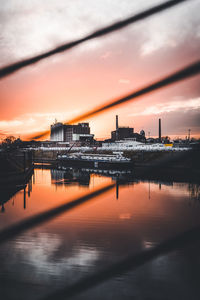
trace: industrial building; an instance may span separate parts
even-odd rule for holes
[[[112,131],[111,134],[111,140],[114,141],[119,140],[123,140],[123,139],[132,137],[134,130],[134,128],[126,127],[119,127],[118,122],[118,115],[116,115],[116,130]]]
[[[127,139],[131,139],[136,141],[140,141],[144,142],[145,140],[145,132],[142,130],[139,135],[139,133],[134,133],[134,128],[128,127],[119,127],[118,120],[118,115],[116,115],[116,130],[112,131],[111,134],[111,142],[116,141],[124,140]]]
[[[116,130],[111,132],[111,138],[113,141],[118,140],[123,140],[123,139],[132,137],[133,133],[134,128],[133,130],[133,128],[125,127],[121,127],[117,129]]]
[[[90,130],[89,123],[78,123],[77,125],[73,125],[65,124],[59,122],[55,122],[51,127],[51,132],[50,137],[51,141],[62,142],[82,144],[86,143],[90,143],[94,140],[94,135],[90,134]]]

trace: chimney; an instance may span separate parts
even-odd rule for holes
[[[118,126],[118,115],[116,115],[116,129],[117,131],[119,127]]]
[[[118,121],[118,115],[116,115],[116,140],[120,139],[119,138],[119,131],[118,128],[119,130]]]
[[[159,119],[159,140],[161,143],[161,119]]]

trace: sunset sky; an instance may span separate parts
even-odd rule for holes
[[[23,138],[28,134],[48,129],[54,120],[66,121],[77,115],[117,97],[122,96],[176,70],[200,58],[200,0],[190,0],[187,2],[119,31],[83,44],[69,51],[51,57],[0,80],[0,139],[10,134]],[[0,8],[0,63],[1,67],[24,58],[35,55],[85,35],[101,27],[135,14],[150,6],[166,1],[156,0],[83,0],[42,0],[2,0]],[[186,136],[190,127],[192,136],[200,138],[200,76],[195,77],[141,98],[137,101],[128,103],[89,119],[92,133],[98,138],[110,138],[110,131],[115,129],[115,115],[119,114],[119,126],[133,126],[136,132],[144,129],[147,135],[156,136],[158,132],[158,119],[162,117],[162,134],[173,136]]]

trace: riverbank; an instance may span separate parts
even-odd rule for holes
[[[20,185],[24,185],[32,175],[34,166],[33,161],[32,154],[31,152],[19,151],[2,151],[4,152],[0,152],[0,186],[6,187],[4,186]]]

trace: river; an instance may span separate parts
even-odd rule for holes
[[[71,169],[67,170],[45,169],[36,168],[32,177],[26,188],[20,190],[15,194],[1,199],[2,207],[0,217],[0,225],[1,231],[11,225],[49,209],[70,201],[99,187],[117,181],[117,186],[103,194],[92,199],[43,223],[17,235],[8,241],[0,245],[0,299],[7,300],[42,299],[47,296],[82,279],[97,273],[135,254],[153,249],[163,242],[195,226],[200,225],[200,188],[198,184],[183,182],[143,181],[135,179],[130,174],[110,173],[96,174],[92,172]],[[200,300],[199,278],[200,274],[200,243],[196,242],[157,256],[138,267],[119,273],[100,284],[74,296],[73,299],[136,299],[141,300],[170,299],[187,299]]]

